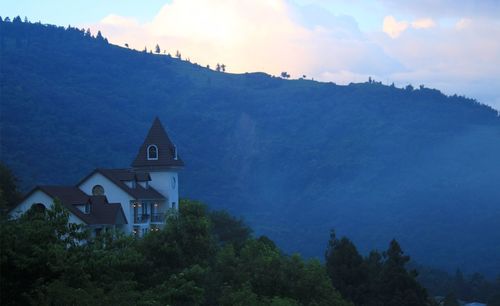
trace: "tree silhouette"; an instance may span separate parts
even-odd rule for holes
[[[281,72],[281,77],[286,79],[290,78],[290,74],[289,74],[286,72]]]
[[[104,40],[104,36],[103,38],[101,31],[98,31],[97,36],[96,34],[96,39],[100,41],[103,41]]]
[[[221,70],[221,66],[218,62],[216,66],[216,71],[220,72]]]
[[[155,49],[155,53],[159,54],[161,52],[160,47],[158,44],[156,44]]]
[[[181,59],[181,52],[180,54],[179,50],[177,50],[176,53],[175,57]]]
[[[226,65],[225,64],[221,64],[221,66],[220,67],[222,72],[225,72],[226,70]]]

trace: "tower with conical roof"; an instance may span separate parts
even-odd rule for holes
[[[177,147],[171,141],[158,117],[156,117],[142,145],[140,146],[138,154],[132,164],[133,169],[139,171],[149,172],[151,179],[149,183],[152,187],[161,193],[166,199],[167,207],[177,209],[179,201],[178,192],[178,171],[183,168],[184,164],[178,153]]]

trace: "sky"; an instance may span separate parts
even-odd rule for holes
[[[37,0],[0,1],[0,16],[27,16],[30,21],[90,28],[93,34],[100,30],[110,42],[122,46],[126,43],[132,48],[141,50],[159,45],[162,51],[175,54],[177,50],[192,62],[213,67],[218,63],[224,63],[230,73],[262,71],[276,76],[285,70],[293,79],[304,76],[320,81],[329,81],[341,84],[366,81],[370,77],[385,84],[424,86],[439,89],[447,94],[465,95],[500,110],[500,0],[236,0],[89,0],[85,1]]]

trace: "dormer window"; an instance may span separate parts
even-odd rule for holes
[[[100,185],[95,185],[92,189],[92,195],[96,196],[100,196],[104,195],[104,188]]]
[[[150,160],[158,160],[158,149],[156,145],[149,145],[147,149],[147,159]]]

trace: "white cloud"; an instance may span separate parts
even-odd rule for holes
[[[405,14],[409,14],[413,16],[429,16],[435,18],[449,18],[466,16],[477,17],[483,17],[498,18],[500,10],[500,1],[496,0],[414,0],[410,1],[392,0],[375,0],[377,1],[385,6],[390,11],[396,11]]]
[[[436,26],[434,19],[428,18],[418,19],[410,23],[410,22],[402,20],[403,21],[398,21],[391,15],[384,17],[383,24],[383,31],[393,39],[398,38],[403,32],[407,30],[410,26],[415,29],[428,29]]]
[[[375,34],[373,37],[389,56],[395,58],[405,66],[408,70],[390,74],[389,78],[400,84],[410,83],[414,85],[423,84],[429,87],[435,87],[449,94],[463,94],[477,99],[481,102],[498,108],[500,76],[500,41],[491,38],[500,36],[500,21],[488,19],[468,20],[461,23],[467,25],[460,27],[439,27],[429,31],[408,31],[396,40],[380,34]]]
[[[426,29],[430,28],[435,27],[436,24],[434,20],[430,18],[422,18],[424,19],[419,19],[412,22],[411,24],[413,28],[418,29]]]
[[[262,71],[276,75],[285,70],[294,78],[306,75],[318,80],[331,81],[342,84],[365,81],[370,75],[379,81],[404,85],[409,83],[442,89],[449,94],[466,94],[488,104],[498,106],[500,77],[500,41],[491,38],[500,37],[500,23],[499,19],[464,17],[448,26],[439,19],[419,16],[411,20],[396,20],[398,10],[384,16],[382,29],[371,32],[361,32],[353,16],[339,16],[310,4],[306,9],[291,4],[285,0],[174,0],[162,8],[152,20],[144,23],[124,16],[110,15],[91,27],[94,34],[98,29],[113,43],[120,45],[127,43],[132,47],[141,50],[146,46],[151,49],[158,43],[162,49],[173,54],[178,50],[186,57],[202,65],[224,63],[230,72],[241,72]]]
[[[121,27],[135,27],[139,25],[139,24],[136,20],[132,18],[128,18],[112,14],[110,14],[101,20],[101,24],[105,25]]]
[[[400,36],[402,32],[404,32],[408,27],[408,22],[404,21],[398,21],[392,16],[386,16],[383,21],[383,31],[392,38],[396,38]]]
[[[470,26],[471,24],[471,19],[467,18],[461,18],[457,23],[456,21],[455,27],[457,30],[461,30],[466,28]]]
[[[179,49],[183,56],[204,65],[209,64],[213,67],[218,61],[227,65],[229,72],[265,71],[277,75],[282,71],[288,71],[294,78],[304,74],[318,76],[325,72],[350,71],[355,74],[379,68],[385,71],[393,69],[399,64],[384,55],[380,47],[373,44],[359,31],[353,18],[346,16],[336,16],[328,13],[320,18],[315,20],[316,14],[301,14],[296,7],[283,0],[175,0],[165,5],[150,22],[139,24],[132,19],[111,15],[91,27],[93,31],[100,29],[111,42],[121,45],[128,43],[131,47],[142,50],[146,44],[149,49],[158,44],[169,52],[174,54]]]

